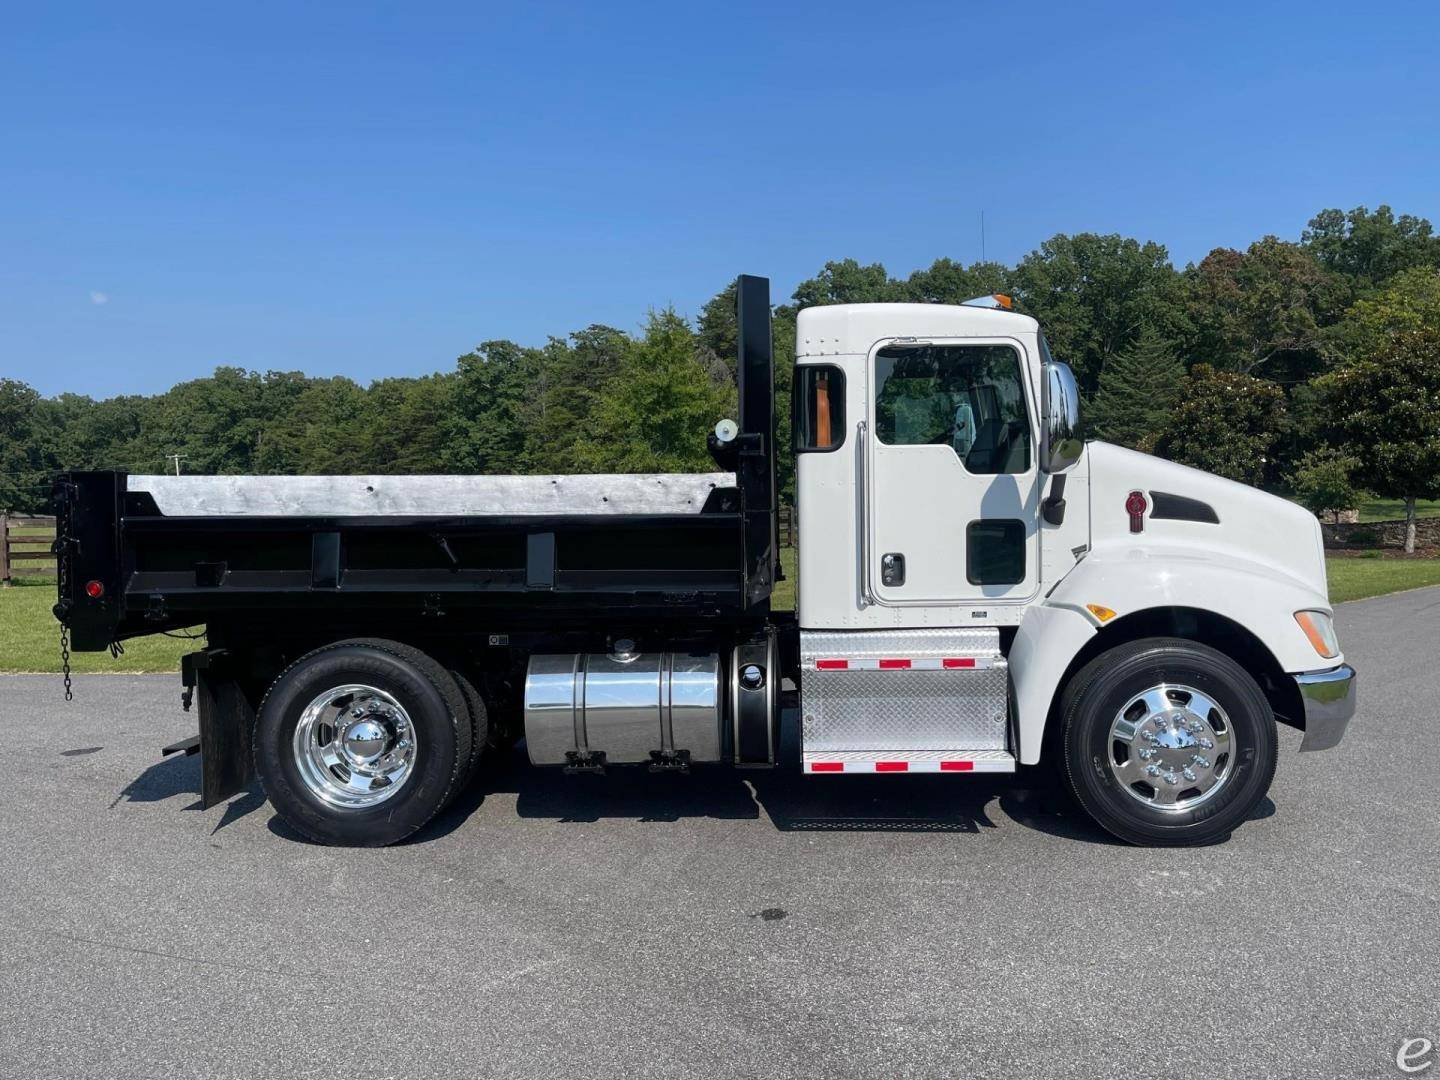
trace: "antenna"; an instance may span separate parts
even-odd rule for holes
[[[177,453],[165,455],[166,459],[173,461],[174,467],[174,475],[178,476],[181,475],[180,470],[180,461],[187,460],[189,456]]]

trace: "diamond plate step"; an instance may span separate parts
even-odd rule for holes
[[[804,772],[819,774],[854,773],[1012,773],[1016,771],[1016,759],[1011,753],[1001,750],[923,750],[898,752],[856,751],[807,751],[802,754]]]

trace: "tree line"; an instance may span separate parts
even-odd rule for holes
[[[1428,220],[1382,207],[1320,211],[1295,241],[1266,235],[1243,250],[1218,247],[1198,262],[1177,269],[1160,243],[1095,233],[1057,234],[1014,265],[941,259],[903,278],[852,259],[830,262],[775,309],[778,410],[785,439],[796,313],[807,305],[865,302],[953,303],[999,291],[1040,320],[1055,355],[1073,365],[1081,386],[1088,434],[1296,496],[1320,513],[1352,506],[1360,489],[1410,501],[1440,496],[1440,242]],[[0,509],[43,511],[51,473],[63,468],[118,468],[136,472],[163,471],[178,453],[185,471],[204,473],[443,473],[703,470],[710,467],[704,436],[717,418],[736,410],[732,285],[711,299],[692,322],[669,309],[653,311],[636,333],[595,325],[537,346],[489,340],[459,358],[453,371],[415,378],[385,378],[363,386],[348,378],[225,367],[154,396],[130,395],[98,400],[71,392],[47,399],[16,380],[0,379]],[[794,482],[787,462],[780,478],[787,494]]]

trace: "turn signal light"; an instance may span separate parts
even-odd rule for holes
[[[1116,613],[1114,610],[1103,605],[1088,603],[1084,606],[1099,622],[1104,623],[1115,617]]]
[[[85,586],[85,593],[92,599],[99,599],[104,596],[105,589],[104,584],[97,580],[90,580]]]
[[[1296,612],[1294,617],[1314,649],[1323,658],[1330,659],[1339,655],[1338,639],[1334,631],[1332,617],[1323,612],[1307,610]]]

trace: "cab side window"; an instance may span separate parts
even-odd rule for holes
[[[793,392],[794,415],[793,419],[794,447],[797,452],[826,452],[838,449],[845,439],[845,388],[843,371],[832,365],[803,365],[796,368]]]
[[[876,355],[876,427],[879,440],[888,445],[950,445],[969,471],[978,474],[1023,473],[1030,469],[1031,439],[1023,389],[1020,358],[1014,347],[1003,345],[902,345],[883,347]]]

